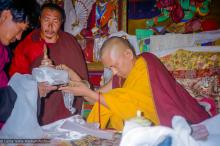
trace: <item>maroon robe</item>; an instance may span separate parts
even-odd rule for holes
[[[172,120],[173,116],[178,115],[183,117],[191,124],[195,124],[200,122],[210,117],[203,107],[201,107],[193,97],[178,83],[176,81],[166,68],[157,57],[150,53],[144,53],[140,55],[146,60],[146,61],[148,69],[150,80],[151,87],[153,95],[154,101],[155,106],[159,120],[160,125],[168,126],[172,127]],[[115,77],[113,79],[113,88],[120,87],[119,85],[121,84],[119,78]]]
[[[81,76],[82,79],[84,79],[88,80],[88,76],[86,64],[82,51],[79,44],[78,44],[76,39],[71,35],[65,32],[60,31],[59,34],[59,38],[56,43],[51,44],[47,44],[49,58],[53,61],[54,65],[64,64],[71,68],[72,69]],[[70,112],[64,105],[63,97],[61,91],[53,91],[46,96],[48,97],[42,98],[42,103],[41,107],[42,113],[40,120],[41,124],[47,124],[53,122],[57,120],[71,116]],[[35,45],[35,50],[41,50],[39,55],[35,56],[39,56],[33,60],[30,64],[30,69],[31,71],[34,67],[38,67],[41,63],[41,61],[43,57],[43,53],[42,48],[36,48],[39,47],[43,47],[44,41],[40,39],[40,30],[36,30],[32,32],[31,37],[33,42],[29,42],[30,38],[27,42],[23,41],[22,43],[38,44],[40,45]],[[80,114],[83,102],[83,98],[81,97],[77,97],[75,101],[74,105],[77,109],[77,113],[79,113]],[[28,49],[28,45],[24,45],[27,47]]]

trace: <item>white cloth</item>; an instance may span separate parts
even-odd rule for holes
[[[193,35],[191,34],[173,34],[167,33],[169,34],[161,35],[154,35],[150,36],[150,51],[164,50],[167,49],[182,47],[190,47],[195,46],[194,44]]]
[[[64,28],[65,32],[69,32],[71,34],[75,36],[76,35],[79,33],[80,33],[80,31],[84,28],[81,25],[75,26],[75,29],[73,26],[74,23],[77,23],[77,17],[76,12],[73,6],[72,0],[65,0],[64,3],[64,8],[66,16],[66,19],[64,24]]]
[[[172,128],[161,126],[143,127],[139,125],[140,126],[131,126],[125,125],[125,127],[131,127],[131,129],[130,130],[126,129],[126,131],[123,131],[123,136],[121,141],[120,146],[137,146],[141,145],[148,146],[156,146],[162,142],[166,137],[171,136],[172,140],[172,145],[170,146],[219,146],[220,142],[220,114],[219,114],[214,117],[212,117],[198,124],[193,125],[191,126],[199,125],[201,124],[206,126],[208,130],[209,134],[208,138],[205,140],[197,140],[199,141],[194,140],[192,136],[191,135],[191,129],[190,127],[184,118],[179,116],[175,116],[172,120]]]
[[[208,138],[205,140],[201,140],[197,141],[199,145],[204,146],[219,146],[220,142],[220,114],[217,115],[206,120],[198,124],[205,125],[208,130],[209,134]],[[195,125],[197,125],[196,123]]]
[[[109,131],[100,130],[98,127],[99,127],[99,124],[97,123],[87,123],[80,115],[76,115],[71,117],[57,121],[47,125],[41,127],[43,128],[45,132],[47,132],[49,137],[55,139],[61,139],[70,140],[70,139],[74,140],[79,139],[87,135],[90,135],[105,139],[112,139],[114,134],[113,132]]]
[[[50,67],[41,67],[37,68],[34,68],[32,71],[32,75],[34,79],[38,82],[47,82],[51,85],[60,85],[69,83],[69,79],[68,72],[64,70],[58,70],[54,68]],[[75,98],[74,99],[74,95],[71,93],[63,92],[63,96],[64,102],[65,107],[73,114],[75,113],[76,109],[73,107],[72,106],[73,103]]]
[[[42,6],[45,2],[47,0],[36,0],[39,5]]]
[[[51,68],[45,67],[41,67],[43,68],[34,68],[32,73],[34,74],[32,75],[27,75],[29,74],[23,75],[17,73],[10,79],[9,84],[16,93],[17,95],[17,99],[15,103],[14,107],[10,116],[4,125],[0,132],[0,138],[26,138],[30,139],[41,138],[45,135],[44,134],[40,126],[39,125],[37,118],[37,108],[38,90],[38,86],[37,82],[47,82],[52,85],[60,84],[64,84],[69,82],[68,76],[67,72],[62,70],[58,70]],[[64,93],[64,101],[66,108],[67,108],[73,113],[75,112],[75,108],[72,105],[74,99],[74,95]]]
[[[41,67],[37,68],[34,68],[32,71],[32,75],[34,79],[38,82],[47,82],[51,85],[55,85],[66,84],[69,82],[68,72],[64,70],[58,70],[54,68],[50,67]]]
[[[173,129],[168,127],[162,126],[158,126],[146,127],[138,126],[140,127],[135,126],[124,134],[124,130],[123,132],[123,136],[121,141],[120,146],[137,146],[141,145],[148,146],[156,146],[159,144],[169,136],[172,138],[171,146],[199,146],[197,143],[190,135],[191,130],[184,118],[183,118],[179,116],[175,116],[172,122],[173,128]],[[127,123],[130,124],[132,123]]]
[[[220,30],[216,30],[214,31],[210,31],[197,33],[185,34],[180,34],[168,33],[164,35],[152,35],[150,38],[150,50],[151,52],[160,50],[164,50],[176,48],[194,47],[198,45],[199,44],[205,43],[212,42],[220,38]]]
[[[95,1],[96,0],[79,0],[75,1],[74,6],[73,5],[72,0],[64,0],[64,8],[66,16],[66,19],[64,25],[64,30],[75,36],[81,32],[81,30],[87,27],[87,21],[93,5]]]
[[[75,115],[75,116],[70,117],[56,121],[47,125],[42,126],[43,131],[48,134],[47,135],[47,136],[52,139],[56,139],[69,140],[74,140],[79,139],[87,135],[88,134],[78,132],[76,131],[65,129],[61,128],[62,125],[67,121],[72,121],[82,124],[86,123],[85,122],[79,115]]]
[[[14,108],[10,116],[4,125],[0,132],[0,137],[3,138],[29,138],[33,139],[38,138],[42,138],[43,136],[43,132],[41,128],[38,123],[37,116],[37,96],[38,98],[37,82],[33,79],[31,75],[22,75],[18,73],[16,73],[10,80],[8,84],[13,88],[17,95],[17,99],[15,103]]]
[[[101,61],[100,54],[100,50],[104,42],[106,41],[107,37],[98,37],[100,38],[95,38],[94,41],[94,45],[93,50],[94,48],[93,53],[94,57],[94,61],[98,61],[96,62]]]

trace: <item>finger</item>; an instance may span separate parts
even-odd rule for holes
[[[200,140],[205,139],[209,136],[206,134],[200,133],[196,135],[193,137],[197,140]]]
[[[46,82],[38,82],[38,85],[41,86],[45,86]]]
[[[61,67],[59,65],[54,68],[60,70],[61,70]]]
[[[47,95],[47,91],[44,89],[43,89],[40,95],[43,97],[46,97]]]
[[[50,82],[41,82],[42,85],[47,86],[52,86],[48,83]]]
[[[68,90],[61,90],[64,92],[69,93],[74,93],[72,91]]]
[[[58,89],[57,88],[57,86],[51,86],[47,87],[48,92],[49,91]]]
[[[63,69],[68,69],[70,67],[68,67],[64,64],[61,65]]]
[[[46,92],[48,93],[52,91],[57,89],[57,87],[55,86],[48,86],[50,87],[46,87]]]
[[[63,64],[60,64],[55,67],[57,69],[64,69],[62,68]]]
[[[66,87],[61,87],[57,89],[59,90],[69,90],[69,87],[67,85]]]
[[[199,129],[197,130],[196,131],[196,132],[201,133],[205,133],[209,132],[205,129]]]

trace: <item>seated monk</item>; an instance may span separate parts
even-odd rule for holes
[[[150,53],[144,53],[136,57],[134,49],[130,43],[126,39],[119,37],[113,37],[106,40],[101,48],[101,60],[104,66],[105,67],[111,69],[115,77],[118,77],[124,81],[121,85],[116,88],[111,88],[114,82],[111,81],[106,85],[95,91],[88,88],[75,73],[66,67],[62,67],[69,71],[73,83],[71,86],[61,87],[60,90],[71,92],[75,95],[84,96],[85,99],[94,104],[93,108],[87,119],[88,122],[99,122],[102,129],[110,127],[118,130],[122,130],[125,119],[126,120],[136,116],[136,111],[139,110],[143,112],[143,116],[151,121],[155,125],[171,126],[171,120],[174,115],[179,115],[183,117],[191,124],[196,124],[210,117],[208,114],[186,90],[180,85],[176,81],[157,57]]]

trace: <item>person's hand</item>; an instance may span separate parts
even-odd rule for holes
[[[63,64],[59,64],[61,65],[57,65],[56,68],[57,69],[62,70],[66,70],[68,73],[71,81],[81,81],[81,79],[79,75],[77,73],[67,66]]]
[[[200,125],[195,125],[191,126],[192,130],[192,137],[196,140],[203,140],[207,139],[208,135],[209,135],[209,133],[205,125],[198,124]]]
[[[52,91],[57,89],[57,87],[56,86],[52,86],[45,82],[40,82],[42,83],[38,83],[39,96],[42,97],[46,97],[48,93]]]
[[[71,81],[69,85],[64,87],[60,87],[59,90],[61,90],[65,92],[69,92],[72,93],[77,96],[87,96],[90,91],[90,88],[84,83],[80,81],[73,81],[72,83]]]

